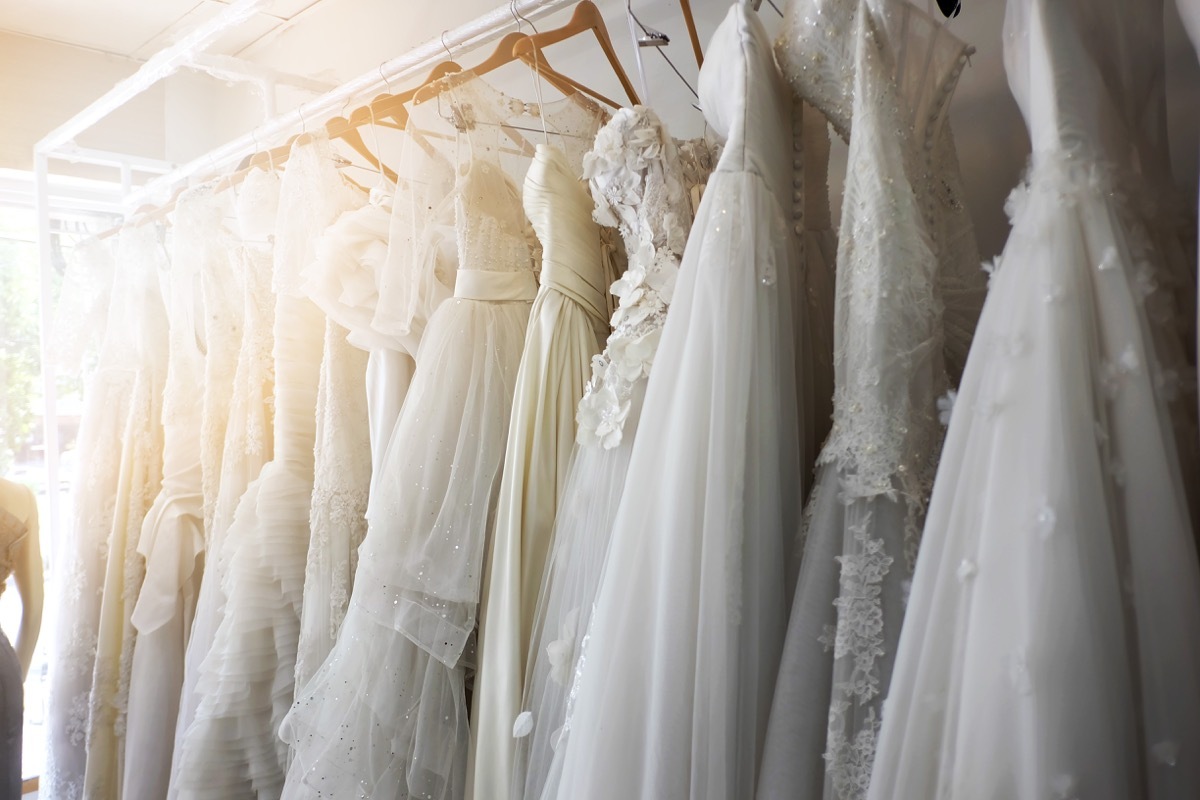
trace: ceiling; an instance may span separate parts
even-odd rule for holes
[[[6,31],[137,60],[144,60],[185,34],[197,25],[219,13],[231,0],[103,0],[5,0],[0,5],[0,31]],[[218,42],[211,52],[235,54],[295,21],[322,0],[274,0],[247,22]]]

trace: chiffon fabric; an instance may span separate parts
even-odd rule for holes
[[[175,734],[171,782],[167,797],[177,796],[176,778],[183,738],[194,717],[201,698],[195,691],[201,665],[211,646],[224,609],[225,595],[222,586],[229,564],[226,539],[239,499],[273,454],[273,402],[274,368],[272,354],[275,299],[271,291],[272,253],[280,181],[278,173],[256,170],[245,177],[235,203],[236,244],[233,251],[232,286],[222,286],[214,297],[224,301],[228,288],[237,288],[236,300],[243,309],[239,317],[241,334],[232,386],[224,399],[207,392],[206,407],[223,399],[228,405],[217,494],[211,520],[206,519],[202,542],[203,558],[197,557],[184,580],[195,581],[197,574],[202,574],[186,652]],[[225,313],[206,316],[206,327],[218,324],[229,316]],[[210,270],[203,286],[221,277],[219,270]],[[208,336],[210,345],[217,340],[215,333]],[[213,451],[202,444],[202,455]]]
[[[296,701],[280,732],[294,753],[283,797],[396,798],[463,798],[465,791],[468,741],[466,678],[474,657],[474,632],[485,550],[495,509],[519,361],[536,285],[518,193],[500,163],[501,122],[529,126],[525,106],[501,95],[468,73],[460,73],[446,83],[443,101],[460,125],[459,151],[465,157],[454,192],[442,201],[454,206],[460,267],[455,278],[455,297],[438,305],[423,334],[415,374],[386,454],[378,493],[371,501],[368,533],[362,545],[350,606],[332,652]],[[436,235],[427,246],[441,249]]]
[[[107,562],[103,586],[88,718],[84,797],[121,798],[128,705],[136,630],[130,620],[146,569],[138,546],[145,517],[160,489],[163,472],[162,404],[167,365],[168,326],[161,281],[168,267],[166,253],[160,241],[161,231],[153,225],[122,229],[120,247],[120,272],[129,271],[130,313],[120,323],[129,326],[130,365],[135,373],[119,451],[120,461],[111,528],[106,546]]]
[[[799,422],[795,368],[797,252],[791,221],[791,97],[778,73],[763,24],[747,4],[736,3],[714,33],[699,79],[700,98],[707,122],[726,142],[693,224],[647,390],[605,568],[571,693],[575,698],[558,794],[561,799],[611,798],[752,798],[786,621],[785,567],[799,519],[801,492]]]
[[[539,144],[526,177],[521,201],[542,246],[541,287],[533,305],[518,375],[493,537],[485,572],[479,636],[479,667],[472,700],[472,743],[468,771],[468,795],[503,800],[507,797],[513,766],[512,726],[519,709],[532,622],[557,509],[575,437],[575,411],[587,380],[592,357],[598,353],[609,331],[606,288],[615,277],[607,272],[598,225],[591,219],[592,202],[578,175],[582,171],[554,146]]]
[[[957,200],[961,183],[944,113],[970,50],[939,23],[904,0],[795,0],[789,5],[779,55],[796,92],[822,109],[849,140],[835,290],[833,426],[820,454],[802,531],[804,548],[773,705],[758,794],[760,800],[799,797],[862,800],[869,780],[880,715],[903,618],[905,589],[911,576],[942,440],[938,398],[949,390],[948,362],[960,363],[983,294],[983,277],[966,207]],[[813,52],[823,54],[817,69],[810,68]]]
[[[316,236],[362,199],[337,172],[328,140],[316,138],[294,144],[280,190],[272,282],[276,298],[274,339],[275,385],[274,456],[242,496],[227,536],[227,546],[233,543],[224,588],[227,601],[212,647],[202,664],[196,691],[201,698],[194,720],[184,736],[176,782],[179,798],[227,798],[279,796],[289,755],[275,733],[292,700],[314,476],[314,448],[325,322],[323,313],[299,292],[301,272],[314,256]]]
[[[1139,128],[1162,113],[1158,66],[1144,54],[1161,52],[1161,5],[1073,0],[1010,0],[1005,21],[1005,61],[1010,86],[1026,120],[1034,150],[1027,175],[1008,202],[1013,231],[993,272],[990,290],[952,414],[899,646],[868,798],[1014,797],[1194,798],[1200,788],[1200,574],[1188,497],[1198,489],[1180,466],[1195,437],[1177,437],[1172,412],[1193,413],[1187,364],[1177,361],[1181,333],[1192,321],[1177,318],[1163,254],[1148,233],[1159,189],[1139,168]]]
[[[45,634],[52,638],[47,706],[47,762],[42,784],[48,797],[81,800],[83,794],[90,695],[106,563],[106,547],[114,516],[123,429],[129,409],[135,372],[130,362],[133,356],[134,270],[116,270],[117,254],[108,241],[90,240],[76,245],[65,275],[54,327],[53,356],[59,369],[72,374],[84,373],[83,412],[75,446],[76,468],[67,530],[54,545],[53,577],[58,624]],[[85,368],[94,357],[97,363],[90,372]],[[87,345],[98,340],[94,353]]]
[[[203,544],[204,511],[201,466],[201,431],[206,397],[195,389],[205,383],[205,324],[211,318],[221,319],[220,307],[208,307],[202,294],[202,276],[215,261],[226,267],[232,254],[228,234],[223,229],[226,196],[214,195],[210,184],[191,189],[179,197],[174,215],[170,271],[167,277],[168,363],[163,399],[163,487],[145,519],[137,549],[144,560],[146,574],[130,619],[138,635],[131,670],[123,797],[159,800],[166,797],[183,675],[184,656],[200,581],[194,567]]]
[[[699,165],[685,174],[682,156],[651,108],[620,109],[596,137],[594,149],[585,158],[584,169],[594,201],[593,216],[602,224],[618,227],[628,256],[628,269],[611,289],[620,302],[604,352],[592,361],[592,370],[576,415],[576,442],[562,490],[531,632],[521,712],[510,725],[516,738],[510,796],[520,798],[553,797],[564,748],[569,691],[612,532],[612,521],[620,501],[649,374],[672,295],[692,216],[688,191],[707,176],[708,170]]]

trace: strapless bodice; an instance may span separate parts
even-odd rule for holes
[[[592,218],[592,202],[584,187],[571,170],[562,153],[554,147],[539,144],[526,176],[523,200],[525,212],[542,246],[541,285],[552,287],[573,299],[601,321],[607,320],[607,305],[605,289],[605,273],[602,256],[599,227]]]

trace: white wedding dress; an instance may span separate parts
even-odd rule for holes
[[[280,179],[276,172],[256,170],[245,177],[236,200],[236,239],[232,265],[207,271],[206,286],[223,276],[232,283],[213,296],[225,302],[228,290],[236,289],[233,301],[241,305],[241,314],[232,318],[223,302],[217,318],[205,317],[209,327],[231,319],[240,320],[240,340],[232,385],[223,399],[228,406],[216,500],[199,545],[203,553],[192,565],[193,575],[182,575],[182,580],[194,580],[194,570],[203,570],[187,647],[174,741],[171,787],[167,796],[177,796],[175,775],[178,770],[183,737],[194,718],[200,699],[195,690],[201,665],[211,646],[224,609],[225,597],[222,584],[228,569],[225,542],[240,497],[272,456],[273,398],[274,368],[272,357],[274,308],[275,300],[271,290],[272,255]],[[213,391],[206,391],[205,402],[217,402]],[[208,337],[210,345],[221,337],[214,330]],[[211,447],[202,447],[202,464]]]
[[[45,634],[52,637],[47,710],[47,765],[41,782],[47,797],[79,800],[83,798],[89,701],[107,556],[107,543],[114,513],[124,424],[128,411],[135,372],[128,364],[133,353],[132,322],[137,300],[132,291],[133,269],[118,270],[114,242],[91,239],[77,245],[69,263],[55,316],[53,356],[60,370],[74,374],[83,371],[94,355],[98,359],[93,372],[84,374],[83,412],[74,450],[76,461],[70,518],[60,542],[54,542],[53,576],[58,613],[56,627]]]
[[[500,163],[501,124],[513,121],[530,128],[523,105],[499,94],[466,72],[449,82],[443,98],[459,128],[462,165],[454,192],[442,201],[455,206],[459,262],[453,298],[436,307],[422,338],[415,374],[389,446],[370,513],[349,608],[333,651],[297,699],[280,732],[293,751],[284,798],[463,798],[468,740],[466,677],[473,660],[474,633],[484,556],[498,491],[516,375],[536,284],[518,192]],[[436,253],[441,244],[435,235],[427,243]]]
[[[879,721],[904,614],[904,591],[911,575],[942,439],[937,400],[951,386],[946,362],[960,365],[985,289],[972,227],[961,197],[961,183],[945,114],[970,49],[935,20],[904,0],[792,0],[778,54],[796,92],[822,110],[850,143],[838,243],[835,298],[833,426],[817,460],[816,479],[803,524],[804,548],[773,705],[758,794],[760,800],[824,797],[828,800],[861,800],[867,788]]]
[[[713,34],[698,81],[706,121],[726,143],[692,226],[648,386],[607,559],[571,694],[574,698],[558,799],[620,798],[627,800],[752,798],[786,621],[785,568],[800,518],[801,488],[796,365],[798,257],[791,216],[791,96],[777,70],[767,35],[756,13],[739,1]]]
[[[538,144],[523,187],[522,203],[542,247],[540,289],[532,308],[517,380],[492,543],[486,560],[479,630],[479,665],[472,698],[471,748],[468,761],[468,796],[489,800],[506,800],[512,773],[513,753],[512,722],[519,709],[531,626],[556,512],[575,437],[575,412],[586,382],[592,357],[599,352],[609,331],[607,286],[616,278],[605,254],[599,226],[591,219],[592,202],[580,180],[584,153],[604,119],[601,109],[580,102],[577,122],[566,123],[567,107],[553,117],[554,144]],[[567,123],[571,138],[559,137]]]
[[[219,307],[210,307],[202,295],[202,276],[210,271],[227,272],[234,245],[224,226],[228,195],[214,194],[212,184],[192,188],[178,198],[174,214],[170,270],[166,283],[169,358],[163,400],[163,487],[145,519],[137,549],[145,561],[145,577],[130,619],[138,634],[131,671],[123,793],[125,800],[163,800],[168,790],[174,736],[183,677],[185,651],[200,582],[194,566],[204,544],[204,517],[201,469],[201,435],[206,396],[196,390],[205,383],[205,333],[206,319],[224,320]]]
[[[1200,796],[1200,574],[1188,497],[1198,487],[1181,472],[1181,457],[1198,445],[1193,435],[1176,436],[1172,407],[1191,413],[1190,375],[1177,359],[1183,321],[1171,314],[1175,298],[1163,291],[1164,259],[1148,235],[1159,189],[1137,166],[1143,125],[1161,113],[1161,5],[1088,0],[1010,0],[1004,25],[1005,65],[1034,146],[1028,174],[1007,203],[1013,229],[997,266],[950,421],[893,673],[868,797],[872,800],[983,797],[1179,800]]]
[[[569,689],[612,533],[612,521],[620,501],[646,387],[692,219],[688,192],[709,173],[697,164],[685,172],[680,152],[651,108],[620,109],[596,137],[594,148],[583,160],[594,204],[591,214],[602,224],[617,227],[627,250],[628,268],[611,289],[619,304],[604,352],[592,360],[591,375],[578,408],[576,442],[560,495],[546,566],[531,630],[520,718],[516,720],[511,798],[553,797],[564,748]]]
[[[135,375],[120,446],[120,469],[114,497],[112,525],[107,542],[107,562],[100,607],[99,624],[90,700],[84,797],[117,800],[121,795],[128,703],[136,634],[131,618],[145,572],[143,556],[138,551],[143,522],[160,489],[163,472],[162,402],[168,359],[167,346],[169,334],[162,284],[168,265],[166,252],[160,241],[161,230],[152,224],[122,230],[118,270],[132,273],[127,286],[131,296],[124,324],[130,326],[128,363]]]
[[[316,138],[294,145],[280,190],[272,282],[276,298],[274,338],[275,385],[274,456],[242,497],[227,536],[229,565],[223,588],[227,601],[212,647],[202,663],[196,690],[201,699],[193,721],[184,736],[176,779],[178,797],[225,799],[279,796],[287,764],[287,750],[277,738],[278,726],[293,698],[304,574],[309,537],[318,397],[323,348],[324,314],[299,291],[301,270],[313,259],[316,239],[342,213],[361,202],[361,196],[338,173],[329,141]]]

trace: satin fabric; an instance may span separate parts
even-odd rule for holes
[[[468,764],[468,796],[498,800],[507,798],[513,767],[513,720],[519,712],[530,633],[554,523],[559,492],[564,483],[575,437],[575,412],[590,373],[591,358],[600,351],[608,332],[605,264],[602,256],[599,227],[591,218],[593,202],[559,149],[540,144],[526,177],[522,203],[543,247],[541,287],[533,306],[517,382],[492,546],[485,573],[479,642],[479,667],[472,711],[472,745]]]

